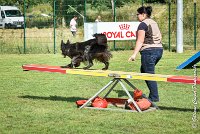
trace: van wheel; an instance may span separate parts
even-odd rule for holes
[[[11,28],[11,24],[5,24],[5,28],[7,29]]]

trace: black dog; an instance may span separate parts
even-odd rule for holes
[[[92,39],[91,39],[84,42],[79,42],[71,44],[69,40],[65,44],[62,39],[61,44],[61,48],[62,54],[65,58],[67,56],[71,58],[71,63],[66,66],[61,66],[67,68],[79,67],[81,62],[85,62],[84,63],[88,62],[88,65],[82,69],[89,69],[92,65],[93,67],[93,61],[94,59],[101,62],[105,64],[105,67],[101,69],[103,70],[107,70],[109,66],[109,61],[112,56],[112,55],[108,50],[107,39],[105,35],[103,34],[94,34],[93,36],[96,38]]]

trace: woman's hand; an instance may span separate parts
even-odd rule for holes
[[[132,55],[128,60],[129,61],[135,61],[136,59],[136,55]]]

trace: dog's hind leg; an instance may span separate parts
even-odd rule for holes
[[[102,70],[107,70],[109,66],[109,62],[105,61],[103,62],[105,65],[104,69],[103,67]]]

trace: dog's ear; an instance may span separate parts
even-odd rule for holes
[[[96,33],[92,35],[94,36],[93,37],[97,38],[95,37],[97,37],[97,33]]]
[[[69,38],[67,41],[67,44],[70,44]]]
[[[61,40],[61,50],[64,50],[65,44],[63,40]]]
[[[64,41],[62,39],[61,41],[61,45],[64,45]]]

